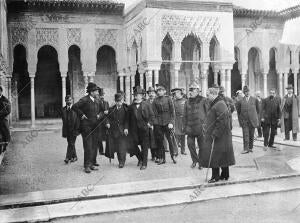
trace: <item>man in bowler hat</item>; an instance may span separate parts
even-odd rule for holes
[[[100,164],[95,163],[97,154],[98,136],[98,122],[101,116],[99,108],[99,103],[97,99],[99,92],[99,87],[95,83],[89,82],[86,90],[88,94],[82,98],[76,103],[72,106],[78,113],[81,120],[81,132],[83,140],[84,156],[84,169],[86,173],[90,173],[92,169],[93,170],[99,170],[95,166]]]
[[[244,149],[242,153],[243,154],[250,153],[248,152],[253,152],[254,134],[255,129],[256,127],[257,129],[259,121],[258,123],[259,104],[257,99],[249,94],[250,90],[248,86],[244,86],[243,89],[244,97],[236,103],[236,108],[240,124],[242,128],[243,136],[243,141]]]

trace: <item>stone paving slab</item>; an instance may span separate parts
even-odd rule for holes
[[[39,206],[4,210],[0,210],[0,222],[33,222],[45,220],[46,221],[59,218],[98,214],[125,211],[129,211],[148,208],[200,202],[217,199],[253,195],[259,195],[278,192],[296,190],[300,190],[300,177],[293,177],[268,181],[262,181],[240,184],[230,184],[219,187],[207,187],[195,193],[196,189],[187,189],[174,191],[170,191],[119,197],[92,200],[76,202],[69,202],[57,204]],[[179,211],[184,211],[184,208],[180,207]]]

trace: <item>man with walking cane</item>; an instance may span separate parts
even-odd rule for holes
[[[210,108],[208,112],[206,120],[203,127],[204,131],[204,141],[202,149],[200,151],[200,161],[202,166],[208,168],[212,168],[212,176],[208,183],[214,183],[220,180],[229,180],[229,166],[234,165],[235,161],[232,142],[232,136],[230,124],[230,115],[227,106],[220,96],[218,96],[218,90],[215,88],[209,88],[207,93],[210,104]],[[221,175],[219,174],[220,168],[222,169]]]

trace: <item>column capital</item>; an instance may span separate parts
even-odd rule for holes
[[[151,70],[160,70],[161,62],[162,61],[144,61],[141,63],[144,68],[144,69]]]

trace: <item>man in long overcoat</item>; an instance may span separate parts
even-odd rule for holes
[[[229,176],[229,166],[234,165],[235,161],[232,142],[232,136],[230,124],[230,115],[227,106],[222,98],[218,94],[218,90],[215,88],[208,88],[208,97],[211,102],[210,108],[208,112],[206,120],[204,124],[204,141],[202,149],[200,151],[200,161],[202,166],[208,168],[212,168],[212,178],[207,182],[212,183],[216,182],[220,180],[228,180]],[[221,167],[222,171],[220,176],[219,172]]]
[[[184,116],[184,109],[186,100],[183,96],[182,88],[175,88],[170,91],[174,94],[173,104],[174,102],[175,114],[175,133],[176,139],[181,148],[181,154],[186,155],[185,148],[185,142],[184,123],[183,124]]]
[[[236,108],[240,124],[242,128],[243,134],[243,138],[244,150],[241,154],[247,154],[245,153],[253,152],[254,134],[255,128],[259,127],[258,126],[258,117],[259,107],[258,100],[249,94],[250,90],[249,90],[248,86],[244,86],[243,91],[244,95],[243,99],[239,100],[236,104]]]
[[[3,93],[3,89],[1,85],[0,88],[0,132],[2,136],[2,140],[4,144],[3,146],[3,150],[1,151],[5,151],[7,146],[11,140],[11,137],[9,127],[8,117],[11,112],[11,104],[9,100],[1,93]]]
[[[293,140],[296,141],[297,139],[297,134],[299,131],[299,118],[298,118],[300,114],[300,104],[299,99],[293,92],[293,87],[292,85],[288,85],[287,89],[288,93],[283,98],[281,106],[281,111],[282,115],[281,122],[281,132],[285,132],[285,140],[289,140],[290,138],[290,131],[292,131]]]
[[[75,146],[76,139],[77,137],[80,133],[80,119],[77,113],[73,108],[72,103],[73,105],[73,100],[71,96],[68,94],[65,98],[66,106],[63,107],[62,112],[62,120],[63,124],[62,129],[62,137],[67,138],[68,143],[66,157],[64,161],[67,165],[69,162],[73,162],[77,161],[77,156]]]
[[[150,143],[151,159],[153,161],[157,161],[158,159],[157,150],[157,145],[155,139],[154,132],[152,128],[150,128],[149,131],[149,139]],[[149,87],[147,91],[148,97],[149,97],[146,102],[152,107],[153,102],[156,96],[156,92],[154,88],[153,87]]]
[[[142,99],[145,93],[143,89],[138,86],[134,91],[134,99],[133,103],[129,107],[128,113],[129,121],[129,130],[131,139],[133,143],[133,147],[137,148],[139,145],[141,148],[140,154],[141,159],[138,165],[141,165],[140,169],[143,170],[147,168],[148,149],[150,148],[149,129],[154,127],[153,126],[154,115],[153,113],[152,106]]]
[[[99,92],[99,87],[95,84],[90,82],[87,87],[87,91],[88,95],[87,95],[82,98],[76,103],[73,106],[79,115],[81,119],[81,132],[83,140],[84,156],[84,169],[86,173],[90,173],[92,169],[93,170],[99,170],[95,166],[100,164],[95,163],[97,154],[98,138],[98,121],[100,117],[99,110],[99,104],[97,99]]]
[[[276,96],[276,92],[275,89],[271,89],[270,92],[270,96],[264,99],[262,103],[262,118],[261,120],[263,128],[264,144],[264,150],[267,150],[267,147],[274,148],[274,139],[275,137],[278,124],[280,121],[281,114],[280,105],[280,97],[279,100]]]
[[[225,95],[225,88],[222,86],[220,86],[219,89],[219,95],[224,101],[227,106],[230,116],[230,120],[231,130],[232,128],[232,114],[235,110],[235,108],[233,100],[229,97]]]
[[[128,150],[129,143],[128,134],[128,120],[129,122],[128,113],[128,106],[124,102],[124,95],[121,93],[116,93],[115,96],[115,103],[117,103],[110,108],[109,107],[108,118],[105,124],[109,131],[107,146],[105,151],[105,155],[109,158],[114,158],[114,154],[116,151],[119,163],[119,168],[123,168],[125,164],[126,158],[126,154]]]

